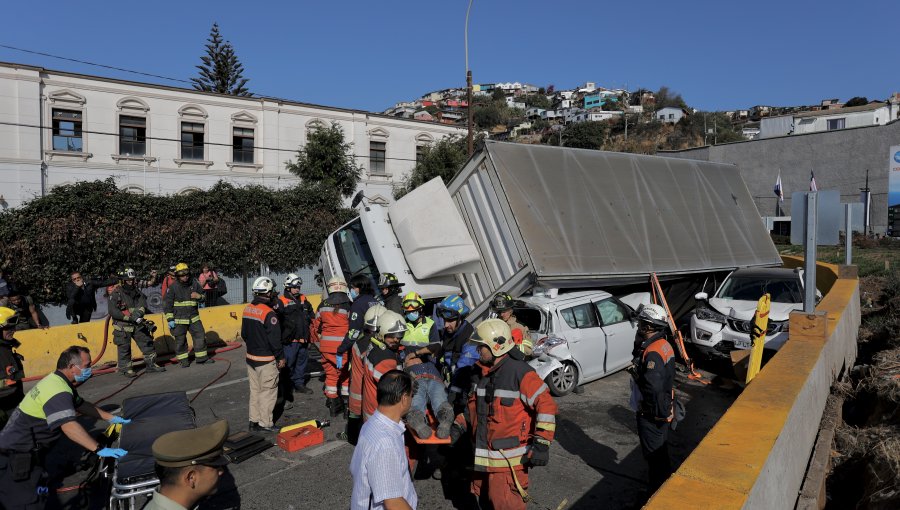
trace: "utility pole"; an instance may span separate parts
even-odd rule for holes
[[[863,205],[863,235],[867,237],[869,233],[869,225],[870,203],[869,172],[869,168],[866,171],[866,180],[865,187],[860,189],[861,193],[861,201]]]
[[[472,73],[469,67],[468,56],[468,24],[470,11],[472,6],[473,0],[469,0],[466,16],[465,29],[465,56],[466,72],[467,94],[467,145],[468,155],[471,156],[474,151],[473,126],[473,94]]]

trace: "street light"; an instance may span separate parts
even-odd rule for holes
[[[469,16],[473,0],[469,0],[466,16],[464,36],[465,42],[465,58],[466,72],[467,94],[467,126],[468,130],[467,139],[467,143],[468,155],[470,156],[474,153],[473,134],[473,109],[472,96],[473,92],[472,75],[469,65],[468,58],[468,28]]]

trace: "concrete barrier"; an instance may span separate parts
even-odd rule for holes
[[[115,363],[117,359],[117,348],[112,341],[112,327],[110,323],[108,334],[104,337],[106,320],[98,320],[82,324],[57,326],[44,330],[24,330],[16,333],[16,338],[22,345],[16,350],[25,357],[24,365],[26,377],[40,377],[55,370],[56,362],[60,352],[72,345],[81,345],[89,348],[93,357],[99,356],[105,343],[106,348],[101,358],[96,360],[96,365],[107,363]],[[205,327],[207,343],[212,346],[240,340],[241,317],[245,304],[237,304],[205,308],[200,310],[201,319]],[[157,353],[162,356],[174,353],[175,342],[161,313],[146,316],[157,325],[155,344]],[[315,309],[321,300],[319,296],[308,296],[311,303]],[[132,345],[132,354],[136,359],[142,355],[136,345]]]
[[[846,272],[834,265],[819,263],[818,268],[819,288],[824,294],[813,315],[795,311],[790,318],[790,339],[743,392],[676,472],[653,496],[645,508],[654,509],[682,508],[791,509],[795,506],[831,386],[840,373],[851,366],[856,357],[856,344],[860,318],[859,286],[854,271]],[[799,259],[785,257],[785,266],[793,267]]]

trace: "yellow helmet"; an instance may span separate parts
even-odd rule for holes
[[[0,329],[4,329],[8,327],[13,327],[16,323],[16,318],[17,312],[11,308],[5,307],[0,307]]]
[[[189,274],[189,268],[187,264],[182,262],[178,263],[175,267],[175,274],[176,276],[180,276]]]
[[[487,319],[478,324],[474,334],[471,338],[472,342],[487,346],[495,357],[501,356],[509,352],[515,346],[509,325],[504,321],[500,319]]]
[[[403,309],[407,311],[419,309],[424,307],[425,303],[422,297],[418,293],[414,292],[410,292],[405,295],[402,301]]]

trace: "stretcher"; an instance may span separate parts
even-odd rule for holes
[[[126,399],[122,406],[122,416],[132,421],[121,428],[117,447],[125,450],[129,453],[120,459],[109,459],[110,463],[103,467],[105,474],[110,477],[112,487],[109,502],[109,508],[115,510],[142,508],[143,504],[138,504],[137,499],[141,496],[149,497],[160,483],[155,472],[155,463],[152,453],[152,444],[159,437],[168,432],[196,428],[195,416],[185,392],[166,393],[147,395]]]

